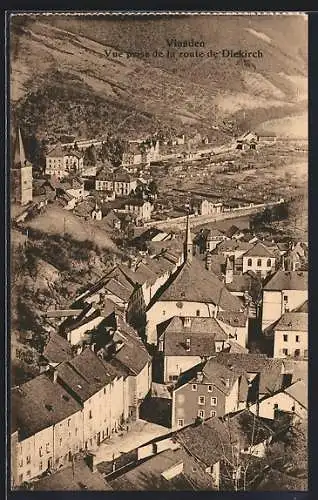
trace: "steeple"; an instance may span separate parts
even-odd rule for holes
[[[24,147],[20,128],[19,127],[16,139],[16,140],[14,152],[14,166],[19,166],[23,167],[25,165],[26,159]]]
[[[190,263],[192,262],[193,252],[193,244],[191,236],[190,228],[189,215],[187,215],[186,230],[186,237],[184,245],[184,258],[185,262]]]

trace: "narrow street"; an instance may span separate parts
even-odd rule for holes
[[[162,436],[171,432],[168,428],[142,420],[137,420],[139,421],[129,424],[129,431],[121,431],[114,435],[110,438],[101,443],[99,447],[91,451],[95,454],[96,460],[96,464],[106,461],[110,461],[124,453],[127,453],[155,438]]]

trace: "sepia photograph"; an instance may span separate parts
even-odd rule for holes
[[[177,13],[45,12],[18,12],[8,13],[9,112],[7,177],[9,181],[10,285],[10,326],[8,330],[10,386],[10,456],[8,460],[10,490],[39,491],[308,491],[308,15],[298,12]]]

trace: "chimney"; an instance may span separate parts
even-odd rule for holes
[[[188,338],[186,340],[186,351],[189,352],[190,350],[191,340],[192,339]]]
[[[206,258],[206,268],[207,270],[211,270],[212,264],[212,257],[210,253],[207,253]]]
[[[200,383],[204,382],[203,381],[203,372],[198,372],[197,375],[197,381]]]
[[[191,318],[189,317],[184,317],[183,320],[183,326],[186,328],[190,328],[191,326]]]

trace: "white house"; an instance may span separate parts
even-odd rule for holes
[[[277,323],[273,328],[274,338],[274,357],[282,358],[287,357],[294,357],[295,359],[308,358],[308,313],[304,312],[295,312],[293,311],[284,313]]]
[[[264,278],[275,271],[276,259],[274,253],[260,242],[258,242],[243,255],[243,273],[249,271],[253,271],[262,278]]]
[[[293,310],[305,302],[308,298],[308,272],[304,271],[285,271],[279,270],[274,274],[264,286],[263,291],[262,327],[263,331],[281,317],[285,313]]]

